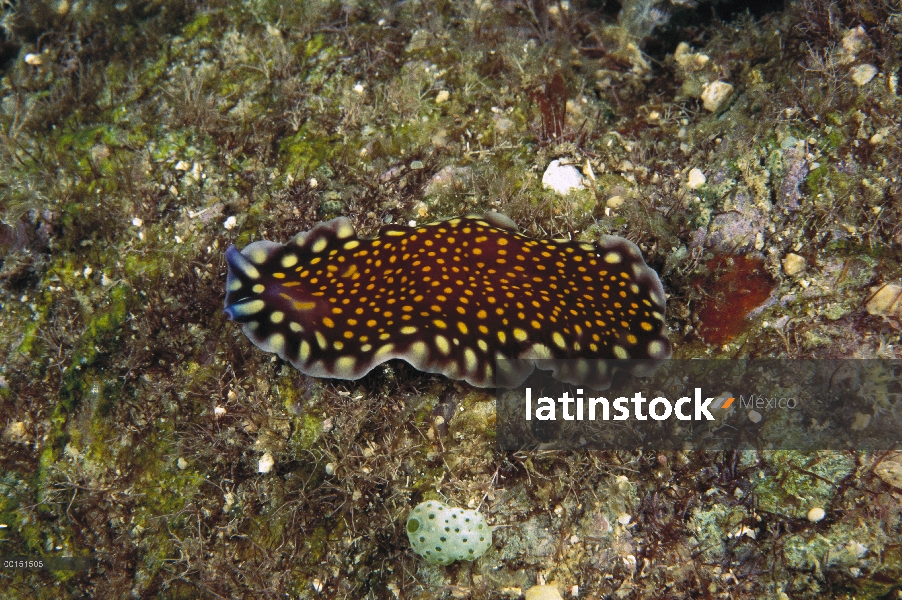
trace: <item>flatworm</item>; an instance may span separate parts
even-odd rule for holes
[[[341,217],[322,223],[282,244],[259,240],[238,251],[233,245],[225,253],[228,269],[224,313],[243,325],[244,334],[261,350],[275,353],[306,375],[356,380],[389,359],[403,359],[420,371],[443,374],[482,387],[494,387],[499,359],[526,359],[543,368],[553,368],[561,380],[576,383],[608,380],[606,359],[668,359],[672,348],[664,334],[665,294],[657,274],[646,265],[636,245],[620,237],[604,236],[597,243],[534,239],[522,235],[508,217],[495,213],[484,216],[466,216],[415,227],[385,226],[374,239],[360,239],[348,219]],[[530,373],[516,372],[514,386]]]

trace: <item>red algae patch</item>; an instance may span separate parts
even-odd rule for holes
[[[765,269],[763,259],[740,256],[720,255],[707,262],[708,274],[695,279],[692,284],[702,295],[702,305],[698,313],[699,319],[697,327],[700,335],[707,343],[720,345],[730,341],[742,332],[747,325],[746,318],[751,312],[765,303],[777,284]]]

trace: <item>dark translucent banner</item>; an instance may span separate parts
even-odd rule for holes
[[[902,360],[808,360],[768,359],[762,360],[576,361],[499,361],[497,399],[498,445],[504,451],[531,449],[702,450],[766,449],[882,451],[902,446]],[[505,374],[510,374],[507,381],[517,387],[504,388]]]

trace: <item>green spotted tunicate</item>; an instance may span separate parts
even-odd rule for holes
[[[409,540],[414,551],[430,563],[446,565],[458,560],[475,560],[484,554],[492,543],[492,533],[482,514],[475,510],[448,507],[439,501],[428,501],[419,504],[411,512],[408,518],[406,527]]]

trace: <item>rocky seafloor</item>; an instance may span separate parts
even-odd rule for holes
[[[4,598],[515,598],[539,582],[577,598],[902,598],[902,453],[846,450],[499,452],[494,394],[392,361],[355,382],[312,378],[254,347],[223,314],[226,247],[263,239],[282,241],[331,217],[346,215],[363,236],[384,226],[498,210],[531,236],[593,240],[610,233],[636,242],[668,292],[668,331],[677,358],[902,358],[902,153],[899,126],[902,11],[890,0],[807,0],[769,5],[720,2],[485,0],[452,2],[145,0],[84,2],[7,0],[0,10],[0,556],[92,556],[92,568],[74,571],[0,570]],[[494,528],[492,548],[476,561],[431,566],[411,551],[404,528],[409,510],[425,499],[479,510]],[[899,381],[881,381],[871,419],[902,410]],[[555,191],[545,175],[553,160],[577,188]]]

